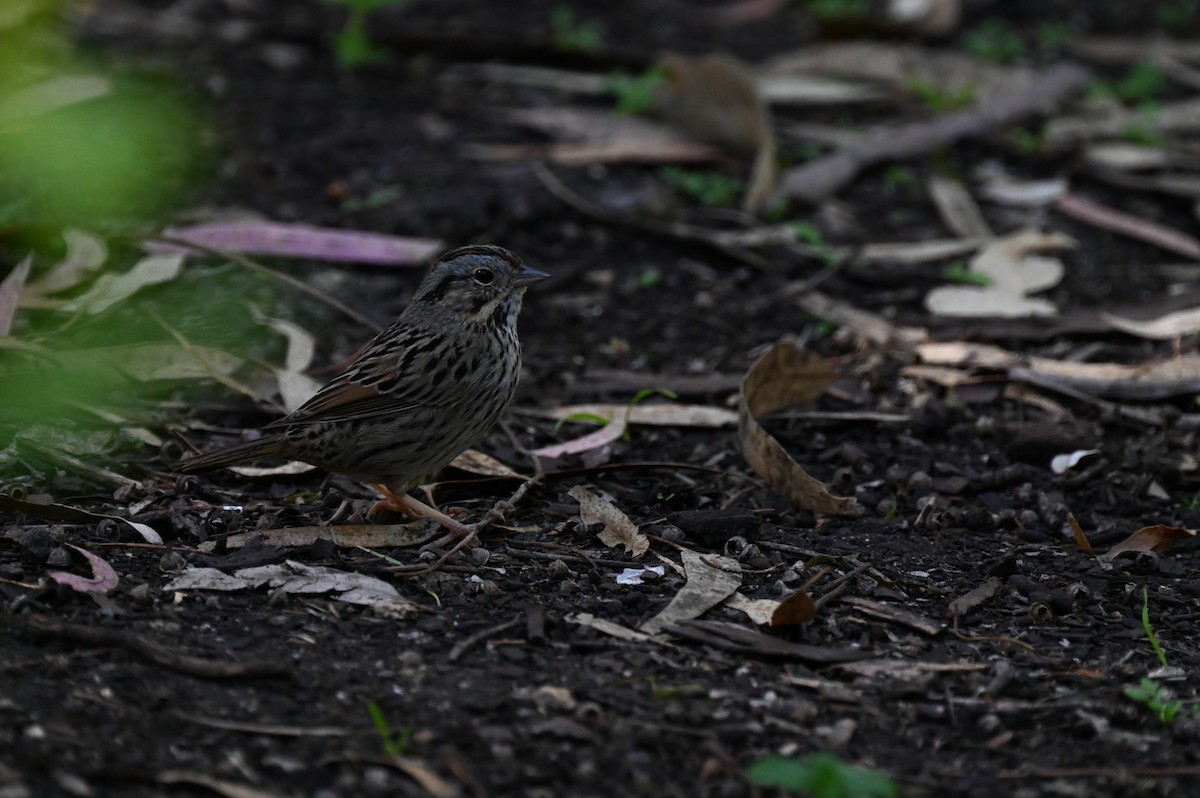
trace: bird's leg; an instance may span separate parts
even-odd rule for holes
[[[397,493],[380,483],[370,485],[384,497],[373,506],[369,513],[371,515],[383,510],[395,511],[416,518],[427,518],[435,520],[450,532],[446,537],[438,541],[439,545],[468,536],[474,531],[474,525],[465,524],[405,493]]]

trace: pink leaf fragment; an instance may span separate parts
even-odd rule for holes
[[[444,246],[440,240],[402,237],[370,232],[326,228],[309,225],[264,221],[239,221],[209,223],[165,230],[163,237],[190,242],[207,248],[260,255],[305,258],[317,260],[363,263],[379,265],[413,265],[423,263]],[[164,242],[153,242],[147,248],[159,252],[188,252],[186,247]]]
[[[98,556],[80,547],[67,543],[66,545],[78,552],[87,560],[92,570],[92,578],[66,572],[57,571],[49,573],[50,578],[59,583],[79,592],[105,594],[117,586],[119,577],[113,568],[104,560]]]
[[[593,450],[614,442],[622,436],[626,429],[626,420],[622,417],[618,417],[599,429],[578,438],[533,450],[531,453],[539,457],[556,458],[569,454],[577,454]]]

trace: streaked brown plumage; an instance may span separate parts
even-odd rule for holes
[[[352,364],[296,411],[266,427],[275,432],[258,440],[182,461],[180,471],[194,472],[265,459],[298,459],[376,486],[387,498],[382,506],[437,518],[459,535],[466,528],[405,494],[423,477],[432,475],[484,435],[507,409],[514,395],[521,367],[516,322],[526,287],[549,275],[524,265],[515,254],[496,246],[467,246],[445,253],[432,267],[399,317],[364,348]]]

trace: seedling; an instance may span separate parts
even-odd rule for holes
[[[603,36],[603,25],[597,21],[576,22],[573,10],[567,6],[557,6],[552,10],[550,19],[553,41],[557,48],[564,51],[593,52],[599,49]]]
[[[639,288],[651,288],[662,282],[663,276],[662,271],[656,267],[651,267],[642,272],[639,276],[637,282]]]
[[[777,756],[767,757],[756,762],[747,769],[746,774],[750,781],[760,786],[773,787],[795,792],[803,792],[815,798],[894,798],[898,793],[894,780],[882,773],[846,764],[833,754],[822,752],[800,759]]]
[[[943,268],[942,273],[943,278],[954,283],[987,287],[991,286],[993,281],[990,276],[984,273],[972,271],[963,263],[959,262],[950,264]]]
[[[833,266],[839,259],[837,254],[824,238],[818,229],[809,223],[798,220],[791,225],[798,240],[809,245],[826,266]]]
[[[1123,691],[1126,696],[1143,704],[1160,719],[1163,724],[1169,725],[1184,708],[1183,702],[1171,699],[1171,692],[1152,678],[1142,678],[1138,686],[1128,686]],[[1168,660],[1151,625],[1147,590],[1143,587],[1143,604],[1141,617],[1143,628],[1159,662],[1164,668],[1168,667]]]
[[[1036,36],[1039,50],[1044,57],[1051,58],[1059,55],[1066,43],[1070,40],[1072,33],[1070,26],[1061,22],[1042,22],[1036,29]]]
[[[1170,28],[1186,27],[1192,24],[1200,12],[1200,0],[1176,0],[1176,2],[1160,4],[1156,11],[1157,20],[1163,27]]]
[[[388,55],[386,50],[375,45],[367,38],[365,30],[365,16],[375,9],[403,4],[408,0],[327,0],[330,2],[346,6],[348,13],[343,29],[335,35],[333,42],[334,54],[340,66],[346,69],[352,69],[369,64],[385,61]]]
[[[1157,657],[1164,668],[1168,667],[1168,662],[1164,652],[1159,643],[1151,625],[1148,600],[1148,592],[1146,588],[1143,588],[1143,605],[1141,618],[1143,627],[1149,641]]]
[[[732,206],[744,188],[744,181],[714,172],[705,172],[674,166],[668,166],[660,170],[660,174],[664,181],[678,190],[690,196],[706,206],[719,207]]]
[[[1184,708],[1183,702],[1171,699],[1170,691],[1155,680],[1147,677],[1142,679],[1138,686],[1127,686],[1123,691],[1126,696],[1142,704],[1160,719],[1164,725],[1170,725],[1176,717]]]
[[[963,38],[964,49],[973,56],[1000,63],[1011,61],[1024,54],[1024,44],[1021,38],[1011,25],[999,19],[993,18],[985,21],[965,34]]]
[[[1045,140],[1044,134],[1040,132],[1029,131],[1023,128],[1015,128],[1009,132],[1008,136],[1010,141],[1022,152],[1028,154],[1035,154],[1042,150]]]
[[[661,67],[654,67],[638,75],[631,76],[623,72],[612,73],[608,79],[608,89],[616,97],[615,112],[621,115],[630,116],[650,110],[654,105],[656,93],[666,79],[666,72]]]
[[[971,105],[975,100],[977,88],[976,83],[971,83],[954,92],[948,91],[932,83],[914,78],[909,81],[909,88],[917,99],[934,112],[946,112],[956,110]]]
[[[870,12],[872,4],[872,0],[810,0],[808,7],[811,12],[819,18],[832,18],[858,16],[864,16]]]
[[[392,757],[399,757],[404,755],[414,730],[412,725],[405,726],[397,731],[393,732],[380,707],[373,701],[368,701],[367,708],[382,742],[383,748],[386,755]]]

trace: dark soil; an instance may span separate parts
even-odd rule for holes
[[[367,489],[321,473],[252,481],[227,472],[176,480],[179,444],[111,466],[144,481],[150,493],[114,495],[58,468],[24,489],[98,512],[124,513],[132,501],[168,545],[142,545],[124,528],[3,514],[0,544],[0,795],[310,795],[730,796],[772,793],[747,781],[744,770],[765,755],[832,751],[845,762],[887,772],[905,796],[1200,795],[1200,752],[1192,670],[1200,667],[1200,590],[1193,544],[1103,564],[1077,548],[1066,519],[1073,512],[1099,552],[1146,524],[1198,528],[1195,428],[1163,428],[1074,397],[1054,396],[1071,414],[1061,418],[993,391],[957,394],[901,376],[905,352],[869,350],[802,313],[782,289],[819,271],[821,263],[786,254],[767,272],[699,244],[587,217],[550,194],[525,161],[473,160],[464,145],[538,141],[505,121],[500,109],[579,102],[547,90],[495,85],[451,71],[453,64],[494,60],[600,69],[652,60],[660,50],[729,50],[753,61],[800,46],[815,34],[801,4],[733,31],[705,25],[692,6],[671,1],[580,4],[575,17],[603,22],[612,57],[556,53],[549,30],[554,3],[415,3],[386,13],[409,47],[384,66],[339,70],[327,44],[341,13],[324,3],[199,1],[95,12],[79,23],[82,47],[100,61],[177,76],[213,117],[201,139],[212,174],[189,196],[189,207],[250,209],[272,219],[507,246],[555,276],[528,296],[520,328],[527,362],[518,407],[627,400],[640,389],[676,385],[683,401],[732,406],[736,382],[767,344],[794,335],[839,364],[846,377],[813,408],[861,415],[769,422],[795,459],[867,509],[861,518],[813,517],[755,481],[731,431],[640,427],[606,453],[606,469],[583,457],[563,462],[502,523],[432,576],[404,577],[366,550],[333,547],[223,549],[225,534],[341,521],[371,505]],[[644,562],[679,561],[679,547],[739,558],[747,597],[778,598],[820,573],[809,592],[824,601],[813,621],[775,636],[785,646],[739,645],[705,625],[658,642],[622,640],[574,622],[585,614],[634,629],[669,603],[684,581],[674,573],[635,587],[616,583],[629,555],[600,545],[566,492],[578,483],[605,494],[657,539]],[[989,159],[1030,178],[1072,174],[1073,163],[1022,155],[998,136],[909,164],[903,186],[874,169],[826,208],[791,209],[838,244],[947,236],[920,185],[939,170],[963,175]],[[1136,265],[1167,260],[1158,250],[1052,215],[1043,222],[1080,240],[1051,299],[1065,312],[1162,299],[1170,281]],[[408,612],[384,613],[318,596],[162,590],[187,562],[226,570],[287,561],[379,575],[412,604]],[[938,267],[845,267],[820,285],[828,295],[908,324],[931,325],[920,298],[940,280]],[[977,338],[1031,354],[1141,363],[1172,348],[1110,333],[1029,337],[979,323],[934,329],[944,339]],[[968,3],[968,25],[1000,13],[1021,30],[1054,18],[1077,35],[1149,30],[1153,4]],[[294,263],[286,268],[384,323],[406,303],[417,272]],[[694,219],[704,212],[662,186],[656,166],[552,167],[579,195],[635,206],[648,197]],[[215,390],[170,421],[204,450],[268,423],[272,412]],[[275,295],[276,304],[318,335],[320,361],[337,364],[371,334],[308,298]],[[104,556],[121,576],[120,586],[100,602],[64,588],[22,588],[71,563],[68,542]],[[1161,682],[1187,707],[1171,725],[1123,692],[1160,666],[1141,622],[1145,588],[1155,633],[1179,679]],[[517,449],[561,440],[572,429],[518,414],[479,447],[528,472],[533,466]],[[1077,176],[1075,191],[1193,231],[1186,202],[1147,194],[1129,197]],[[519,483],[450,475],[437,500],[478,517]],[[373,702],[395,731],[411,729],[402,765],[388,756],[367,709]],[[915,666],[904,670],[822,663],[791,644]],[[1102,455],[1086,468],[1056,477],[1046,466],[1051,455],[1094,446]],[[863,598],[937,623],[936,632],[875,614]],[[992,592],[955,622],[950,603],[989,584]],[[703,619],[754,628],[742,613],[719,607]],[[384,191],[379,206],[348,210],[345,201]],[[998,232],[1014,229],[1005,212],[984,206]],[[379,552],[406,564],[419,561],[411,547]],[[824,122],[856,121],[853,111],[819,112]],[[715,375],[698,391],[676,378]],[[867,411],[903,415],[902,423],[874,421]]]

